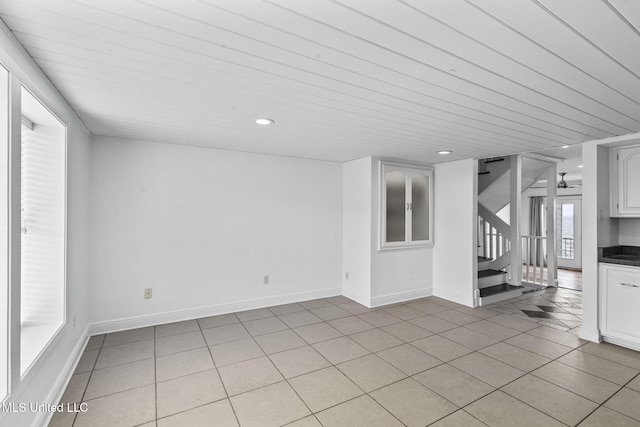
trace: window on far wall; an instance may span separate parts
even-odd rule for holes
[[[9,325],[8,321],[9,315],[9,258],[8,254],[9,244],[9,230],[8,226],[9,206],[9,194],[8,190],[9,168],[9,72],[0,65],[0,165],[0,237],[2,244],[0,244],[0,401],[4,399],[8,392],[8,376],[9,368],[8,351]]]
[[[419,167],[387,162],[380,162],[381,190],[380,198],[381,204],[380,219],[380,250],[401,249],[433,245],[433,169],[425,167]]]
[[[66,126],[61,122],[24,87],[21,92],[22,131],[21,140],[21,291],[20,319],[21,328],[20,353],[20,372],[23,376],[65,323],[65,262],[66,190]]]

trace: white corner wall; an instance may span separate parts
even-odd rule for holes
[[[342,225],[343,239],[342,294],[355,301],[368,306],[371,298],[371,258],[372,236],[371,232],[372,222],[372,169],[373,161],[371,157],[365,158],[343,163],[343,221]]]
[[[341,294],[342,280],[342,165],[337,163],[244,153],[170,144],[97,137],[92,142],[91,163],[91,292],[92,334]],[[153,288],[153,299],[143,299],[144,288]],[[265,275],[270,275],[268,285],[262,284]]]
[[[471,307],[475,305],[474,291],[477,278],[476,238],[477,228],[477,162],[472,159],[435,164],[435,219],[435,241],[433,259],[433,295]]]
[[[433,247],[422,247],[382,251],[378,250],[380,237],[380,187],[381,183],[379,159],[374,157],[372,167],[372,199],[371,210],[372,214],[371,229],[371,263],[372,273],[370,306],[374,307],[433,295]],[[437,172],[434,177],[434,182],[439,182]]]
[[[67,217],[66,324],[22,380],[15,379],[7,403],[27,402],[57,404],[73,371],[86,342],[87,333],[89,265],[88,249],[89,229],[88,199],[89,193],[89,163],[90,137],[87,130],[47,78],[11,34],[4,24],[0,22],[0,62],[58,117],[67,124]],[[16,427],[47,424],[50,412],[0,412],[0,425]],[[12,322],[18,322],[19,331],[19,313],[13,312]]]

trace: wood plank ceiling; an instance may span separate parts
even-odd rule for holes
[[[349,0],[1,0],[0,17],[79,115],[93,134],[325,160],[342,161],[373,155],[429,162],[500,155],[547,148],[640,131],[640,1],[614,0]],[[275,126],[258,127],[253,120],[264,116],[276,120]],[[455,153],[445,157],[435,154],[445,148]]]

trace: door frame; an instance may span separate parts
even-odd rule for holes
[[[566,268],[580,270],[582,269],[582,197],[578,196],[559,196],[556,201],[556,218],[562,204],[574,204],[574,259],[561,258],[562,250],[561,244],[557,249],[557,266],[560,268]],[[561,243],[562,235],[562,231],[560,227],[556,227],[557,238]]]

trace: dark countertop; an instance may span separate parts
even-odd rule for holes
[[[613,246],[611,247],[604,247],[598,248],[598,262],[617,264],[640,267],[640,247],[634,246]]]

